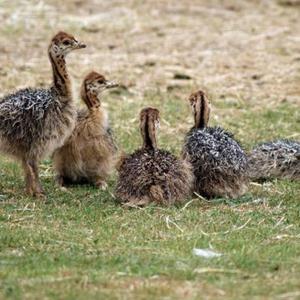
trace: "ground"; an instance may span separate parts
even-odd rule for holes
[[[257,142],[283,137],[299,139],[300,125],[300,2],[296,0],[237,1],[205,0],[117,1],[66,1],[16,1],[1,0],[0,5],[0,96],[18,88],[29,86],[46,86],[52,81],[46,50],[51,36],[60,30],[72,33],[89,47],[68,56],[69,70],[74,79],[74,90],[78,91],[83,76],[92,69],[120,82],[123,86],[102,100],[108,111],[119,146],[126,152],[131,152],[141,144],[138,128],[138,112],[144,106],[151,105],[160,109],[162,117],[159,145],[179,155],[184,134],[192,124],[192,116],[186,100],[189,93],[202,87],[208,94],[213,106],[211,124],[218,124],[233,132],[248,151]],[[115,203],[114,193],[115,175],[110,179],[108,191],[104,192],[88,186],[70,188],[68,192],[61,191],[55,186],[50,158],[41,164],[41,177],[48,196],[46,203],[26,197],[20,166],[3,155],[0,160],[0,299],[268,299],[300,299],[300,182],[273,181],[262,184],[252,183],[248,194],[235,201],[222,199],[209,202],[194,195],[183,206],[166,208],[152,206],[144,209],[126,209]],[[224,255],[217,258],[206,259],[193,255],[193,248],[210,248]]]

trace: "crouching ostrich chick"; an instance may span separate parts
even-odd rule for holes
[[[207,127],[210,114],[210,107],[209,102],[204,92],[199,91],[189,96],[189,101],[193,111],[195,124],[186,135],[182,153],[183,157],[187,157],[192,164],[195,177],[194,191],[207,198],[222,197],[236,198],[242,195],[247,191],[248,183],[248,163],[246,155],[236,140],[235,141],[232,134],[219,127]]]
[[[249,155],[250,177],[253,180],[263,180],[277,178],[283,179],[300,180],[300,142],[289,140],[276,140],[278,141],[264,143],[257,146],[251,151]]]
[[[73,102],[71,88],[71,82],[66,67],[65,58],[67,54],[76,49],[86,48],[86,46],[76,40],[73,36],[63,32],[59,32],[52,39],[48,49],[49,58],[52,66],[53,78],[53,85],[47,89],[40,89],[26,88],[6,96],[0,100],[0,150],[22,162],[25,175],[26,190],[29,195],[40,197],[44,194],[39,178],[38,164],[43,157],[50,154],[57,148],[63,145],[64,141],[68,138],[74,128],[76,112]]]
[[[117,151],[117,147],[112,134],[108,121],[106,110],[102,107],[100,99],[101,94],[106,90],[118,86],[115,82],[106,80],[105,77],[95,72],[91,72],[86,77],[83,82],[81,90],[81,97],[88,109],[77,110],[77,119],[74,131],[63,147],[55,151],[53,158],[56,171],[58,175],[57,178],[60,185],[70,184],[91,183],[98,187],[105,189],[107,185],[106,180],[113,168],[115,163]]]
[[[142,148],[127,156],[123,157],[120,162],[118,168],[119,175],[116,190],[116,196],[125,204],[130,206],[135,205],[145,205],[150,203],[154,203],[164,205],[169,205],[183,201],[189,195],[193,180],[190,164],[184,160],[178,159],[167,151],[163,150],[157,148],[156,133],[156,128],[159,123],[159,110],[149,107],[142,110],[140,114],[140,129],[143,140],[143,144]]]

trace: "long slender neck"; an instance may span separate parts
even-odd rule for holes
[[[90,110],[94,108],[99,108],[101,105],[100,101],[98,97],[98,93],[97,93],[93,91],[87,90],[85,86],[84,89],[81,94],[82,99],[85,103],[88,109]]]
[[[201,99],[196,102],[196,105],[194,113],[195,128],[204,129],[207,125],[209,120],[210,110],[209,104],[204,97],[203,95],[201,98]]]
[[[81,96],[89,111],[89,118],[94,121],[93,122],[94,126],[97,126],[99,129],[106,130],[108,126],[108,120],[106,111],[102,108],[98,93],[94,91],[86,90],[85,86],[84,86],[81,92]]]
[[[59,94],[64,97],[71,99],[72,98],[71,85],[70,79],[67,72],[65,58],[62,54],[56,54],[51,51],[51,49],[49,49],[49,58],[52,66],[53,76],[53,83]]]
[[[145,120],[142,121],[141,127],[141,131],[143,139],[143,148],[157,149],[157,145],[156,136],[155,127],[154,123],[149,120],[149,116],[146,116]]]

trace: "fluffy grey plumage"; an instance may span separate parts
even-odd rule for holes
[[[247,189],[248,180],[247,174],[248,166],[247,157],[237,141],[235,141],[232,134],[227,132],[219,127],[207,127],[202,129],[196,128],[191,129],[186,136],[183,149],[183,156],[188,158],[192,165],[195,177],[195,191],[204,196],[209,198],[216,197],[226,197],[235,198],[243,194]]]
[[[20,157],[25,154],[28,159],[40,159],[44,156],[50,153],[58,146],[62,145],[66,137],[71,131],[74,125],[75,112],[73,104],[68,102],[64,103],[59,101],[59,95],[54,87],[49,89],[33,89],[29,88],[18,91],[3,98],[0,102],[0,148],[9,154]],[[15,144],[15,148],[10,146]]]
[[[156,139],[156,128],[159,123],[159,110],[150,107],[142,110],[140,114],[140,124],[141,134],[143,138],[143,147],[132,154],[123,158],[119,164],[118,170],[119,174],[116,190],[116,196],[124,203],[138,205],[144,205],[152,202],[153,203],[164,205],[169,205],[180,202],[186,199],[191,189],[193,181],[193,177],[190,164],[186,160],[178,159],[173,155],[167,151],[158,149]]]
[[[193,179],[190,166],[187,162],[177,159],[174,155],[164,150],[147,148],[138,150],[125,158],[119,168],[119,176],[116,191],[116,196],[122,200],[120,202],[140,205],[141,204],[155,203],[163,205],[169,205],[180,202],[186,199],[189,194]]]
[[[272,142],[267,142],[259,145],[254,148],[249,155],[250,175],[251,179],[256,180],[260,180],[276,178],[299,180],[300,178],[300,142],[289,140],[280,140]]]
[[[219,127],[207,127],[210,115],[210,103],[205,93],[201,90],[191,94],[188,100],[193,110],[195,125],[186,135],[183,148],[183,156],[189,159],[192,164],[195,178],[194,191],[208,198],[217,197],[224,197],[235,198],[245,193],[248,185],[248,164],[247,157],[237,141],[235,141],[232,134]]]
[[[52,65],[53,79],[53,86],[48,89],[35,89],[29,88],[20,90],[5,97],[0,101],[0,150],[8,154],[21,161],[24,169],[27,194],[35,196],[43,196],[43,190],[39,181],[38,165],[41,158],[48,154],[52,153],[56,148],[60,147],[71,133],[74,127],[75,119],[75,109],[72,102],[71,83],[66,69],[65,56],[73,50],[83,48],[86,46],[80,43],[72,36],[63,32],[60,32],[52,38],[48,51],[50,61]]]

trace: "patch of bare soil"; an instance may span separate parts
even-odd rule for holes
[[[248,101],[259,107],[271,105],[284,101],[300,104],[300,9],[297,1],[221,1],[187,0],[183,1],[167,0],[156,1],[114,0],[97,1],[93,0],[59,1],[55,0],[43,1],[7,0],[1,2],[0,11],[1,31],[0,40],[0,72],[1,94],[18,87],[41,85],[47,85],[51,79],[50,67],[46,51],[49,40],[56,31],[61,30],[70,32],[88,44],[88,49],[71,55],[68,61],[71,72],[79,85],[85,73],[92,69],[100,71],[130,87],[136,97],[140,97],[146,89],[157,88],[170,91],[177,87],[186,86],[192,89],[202,87],[216,98],[234,97]]]

